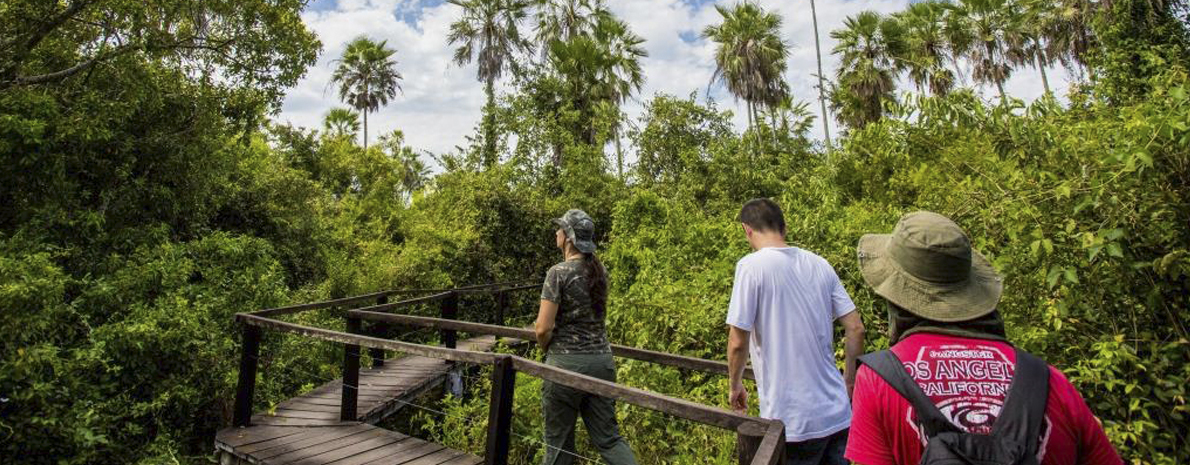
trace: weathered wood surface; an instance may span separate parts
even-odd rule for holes
[[[240,463],[347,464],[381,463],[392,464],[478,464],[484,461],[472,455],[378,428],[371,425],[393,414],[428,391],[440,385],[450,370],[460,368],[444,363],[441,359],[410,355],[388,360],[382,366],[360,369],[357,403],[357,418],[353,421],[341,421],[342,380],[335,379],[308,392],[280,403],[271,411],[257,413],[251,417],[252,426],[242,428],[232,427],[219,432],[216,441],[221,463],[236,464]],[[482,336],[458,342],[459,349],[474,352],[487,352],[497,343],[494,336]]]
[[[419,439],[364,423],[349,423],[318,426],[254,426],[243,428],[229,428],[218,432],[215,441],[220,463],[281,464],[306,465],[326,464],[345,465],[377,464],[408,465],[477,465],[483,463],[482,458]]]

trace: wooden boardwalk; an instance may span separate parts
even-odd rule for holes
[[[387,360],[382,366],[360,370],[358,397],[358,422],[340,422],[341,380],[336,379],[300,396],[289,399],[277,405],[273,411],[252,415],[251,426],[242,428],[232,427],[218,432],[215,443],[221,464],[288,464],[303,465],[326,464],[344,465],[359,464],[458,465],[484,463],[482,458],[372,425],[396,412],[430,390],[442,385],[448,373],[457,366],[439,359],[417,356],[405,356]],[[458,349],[487,352],[496,344],[494,336],[482,336],[458,342]]]

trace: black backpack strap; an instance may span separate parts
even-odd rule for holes
[[[924,426],[927,437],[931,437],[944,432],[958,432],[957,428],[939,411],[935,405],[912,378],[908,375],[901,360],[889,350],[885,350],[860,356],[859,361],[874,371],[892,387],[898,394],[909,402],[914,410],[918,421]]]
[[[1011,439],[1019,444],[1024,444],[1029,454],[1035,455],[1039,446],[1039,439],[1048,397],[1050,372],[1047,363],[1032,354],[1016,349],[1016,357],[1015,372],[1000,415],[996,420],[991,434]]]

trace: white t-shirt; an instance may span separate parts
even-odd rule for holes
[[[782,420],[786,427],[786,440],[792,442],[826,437],[850,426],[851,411],[844,381],[834,361],[833,321],[853,311],[855,306],[831,265],[819,255],[794,247],[761,249],[746,256],[737,263],[732,293],[726,323],[750,333],[750,355],[758,387],[761,417]]]

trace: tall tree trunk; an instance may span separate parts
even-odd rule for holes
[[[1003,82],[997,80],[996,83],[998,89],[1001,102],[1002,105],[1006,105],[1007,103],[1006,95],[1003,86]]]
[[[494,166],[497,160],[496,153],[496,135],[494,115],[495,104],[494,101],[494,79],[490,78],[486,82],[486,87],[487,103],[484,109],[483,115],[484,145],[483,161],[485,168],[490,168]]]
[[[772,145],[775,148],[778,142],[777,129],[777,111],[770,108],[769,113],[770,126],[770,130]]]
[[[754,125],[754,120],[753,103],[746,100],[747,124],[747,128],[746,132],[751,132],[753,136],[755,136]],[[754,145],[749,145],[749,154],[753,153]]]
[[[617,168],[619,180],[622,182],[624,181],[623,154],[620,137],[620,131],[616,129],[613,135],[615,142],[615,146],[617,162]]]
[[[1050,95],[1052,94],[1049,83],[1047,74],[1045,70],[1045,66],[1043,62],[1040,53],[1036,57],[1036,65],[1041,76],[1044,88],[1045,94]]]
[[[819,97],[826,145],[828,151],[831,150],[832,144],[829,126],[829,117],[825,103],[825,97],[824,95],[825,89],[822,68],[822,62],[817,18],[815,0],[810,0],[813,22],[816,53],[819,88]]]
[[[362,110],[364,121],[364,135],[363,148],[366,155],[368,143],[368,110],[366,106]],[[365,80],[365,96],[369,95],[370,91],[369,85]]]

